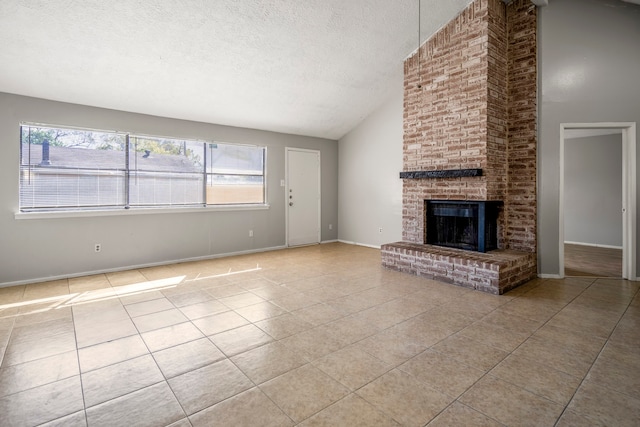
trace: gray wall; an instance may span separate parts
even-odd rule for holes
[[[564,241],[577,242],[592,245],[600,245],[622,247],[622,138],[621,134],[565,139],[564,226]]]
[[[403,117],[403,76],[399,73],[395,86],[397,87],[396,93],[357,127],[339,140],[339,240],[378,247],[382,244],[402,240],[402,182],[398,175],[402,169]]]
[[[144,265],[285,246],[285,209],[284,188],[280,186],[280,180],[285,178],[285,146],[321,150],[322,176],[321,240],[328,241],[337,239],[337,226],[329,231],[328,224],[338,224],[338,150],[337,141],[164,118],[70,104],[0,93],[0,216],[0,285]],[[270,208],[265,210],[218,211],[42,219],[16,220],[13,216],[18,210],[19,124],[23,121],[56,125],[127,131],[160,136],[214,140],[267,146],[267,195]],[[94,243],[102,243],[102,252],[97,254],[93,250]],[[248,237],[250,228],[254,230],[254,238]]]
[[[559,275],[559,173],[560,123],[619,122],[640,122],[640,85],[638,81],[640,60],[640,6],[613,0],[551,0],[547,6],[540,9],[539,32],[540,101],[538,157],[539,191],[538,200],[539,242],[538,253],[540,274]]]

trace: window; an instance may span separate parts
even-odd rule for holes
[[[42,208],[55,209],[76,209],[102,207],[124,207],[126,203],[125,191],[126,163],[125,147],[126,137],[121,134],[41,127],[23,126],[21,130],[20,204],[20,210],[34,210]]]
[[[135,136],[129,136],[129,206],[156,206],[203,205],[204,165],[204,146],[203,142]]]
[[[265,204],[264,168],[266,151],[264,147],[237,145],[155,137],[113,132],[94,131],[27,125],[21,127],[20,176],[20,211],[34,211],[109,209],[246,204]]]
[[[207,186],[206,199],[208,204],[225,204],[264,203],[264,148],[251,146],[229,145],[210,143],[207,147]]]

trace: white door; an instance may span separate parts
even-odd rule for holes
[[[286,154],[287,181],[286,192],[287,226],[287,246],[296,246],[320,243],[320,151],[286,148]]]

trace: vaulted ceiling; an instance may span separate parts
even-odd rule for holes
[[[168,117],[337,139],[348,132],[388,97],[402,72],[403,61],[418,45],[418,0],[19,0],[0,1],[0,91],[55,100]],[[421,0],[421,35],[424,40],[466,7],[472,0]]]

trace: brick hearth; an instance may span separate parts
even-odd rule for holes
[[[383,266],[494,293],[502,293],[536,276],[536,223],[536,122],[537,100],[536,42],[537,10],[529,0],[516,0],[506,5],[500,0],[475,0],[468,7],[421,46],[419,52],[405,60],[403,162],[403,241],[382,246]],[[483,254],[424,245],[426,228],[425,200],[498,200],[505,204],[498,219],[498,250]],[[476,170],[480,173],[454,176],[440,171]]]
[[[536,254],[510,250],[497,250],[486,253],[472,252],[450,248],[404,242],[398,242],[382,245],[382,261],[384,266],[395,270],[494,294],[502,294],[529,280],[536,275]]]

